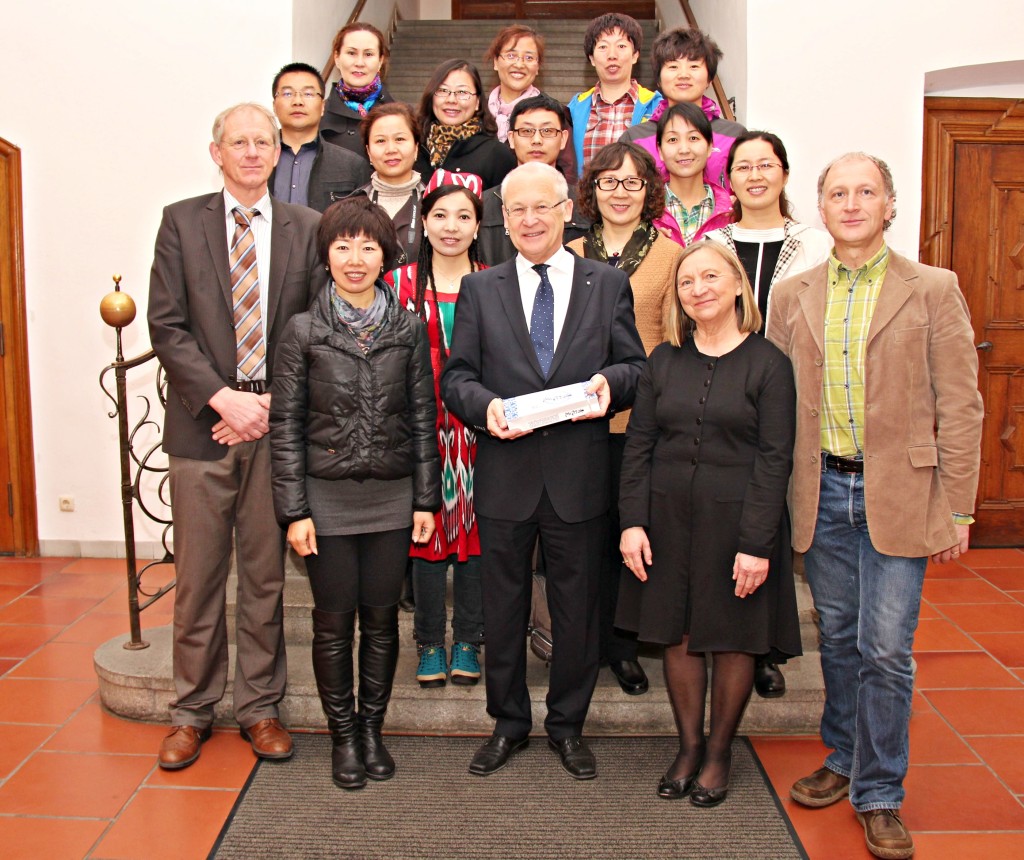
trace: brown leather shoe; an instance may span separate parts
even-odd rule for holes
[[[827,768],[822,767],[810,775],[799,780],[791,787],[790,794],[793,799],[802,805],[813,808],[825,807],[838,801],[849,793],[850,778],[839,775]]]
[[[293,746],[291,737],[277,718],[268,718],[246,728],[239,727],[241,736],[250,742],[254,753],[259,759],[282,760],[290,758],[293,754]]]
[[[188,725],[177,725],[171,727],[170,731],[161,742],[158,759],[159,765],[162,769],[175,770],[187,767],[197,760],[200,754],[202,743],[211,737],[211,730],[209,726],[202,729]]]
[[[900,818],[896,809],[878,809],[862,813],[858,812],[857,817],[864,827],[867,847],[870,852],[877,857],[889,860],[900,860],[911,857],[915,850],[912,837]]]

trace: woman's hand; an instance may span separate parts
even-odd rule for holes
[[[435,529],[435,520],[433,512],[413,511],[413,518],[412,539],[415,544],[425,544],[429,542],[433,536]]]
[[[736,582],[735,595],[743,598],[753,593],[767,578],[769,563],[768,559],[756,557],[742,553],[737,553],[735,559],[732,579]]]
[[[645,529],[641,527],[631,527],[622,531],[620,543],[620,550],[624,563],[637,579],[644,583],[647,579],[647,573],[644,565],[651,565],[653,559],[650,544]]]
[[[304,557],[313,554],[317,554],[317,550],[314,524],[312,518],[306,518],[289,524],[286,538],[288,543],[299,556]]]

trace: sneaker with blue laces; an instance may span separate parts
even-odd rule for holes
[[[478,656],[478,647],[469,643],[461,642],[455,642],[452,647],[451,668],[451,679],[453,684],[468,685],[474,685],[478,683],[481,673]]]
[[[446,682],[448,668],[446,650],[443,644],[423,645],[420,649],[420,658],[416,676],[420,686],[426,688],[443,687]]]

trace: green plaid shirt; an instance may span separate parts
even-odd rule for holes
[[[864,374],[867,337],[879,293],[886,274],[889,252],[884,242],[879,251],[862,266],[854,270],[849,269],[832,254],[829,259],[828,276],[828,293],[825,307],[823,400],[821,415],[821,448],[832,455],[852,457],[863,452],[864,408]]]
[[[692,208],[688,209],[666,184],[666,207],[679,226],[682,236],[688,245],[699,229],[714,214],[715,200],[711,185],[704,183],[705,195],[703,200]]]

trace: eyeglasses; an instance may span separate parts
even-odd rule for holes
[[[245,138],[236,138],[229,140],[221,140],[220,145],[237,152],[243,152],[247,150],[250,145],[254,145],[261,153],[269,151],[276,148],[278,144],[276,141],[265,138],[257,138],[252,140]]]
[[[436,89],[434,95],[442,101],[447,100],[450,96],[454,96],[458,101],[465,102],[477,94],[467,90],[452,90],[446,87],[442,86]]]
[[[538,134],[545,139],[552,139],[560,135],[562,130],[552,127],[536,128],[525,126],[527,127],[519,127],[511,130],[511,132],[523,138],[531,138]]]
[[[609,176],[604,176],[594,180],[593,185],[603,191],[610,192],[614,191],[618,188],[620,184],[624,187],[626,191],[634,192],[642,190],[647,185],[647,181],[638,177],[628,177],[621,179]]]
[[[538,56],[530,53],[525,53],[521,54],[514,51],[509,51],[502,54],[500,56],[509,63],[515,63],[521,61],[525,64],[530,65],[538,62]]]
[[[322,94],[313,89],[306,89],[299,91],[288,89],[281,89],[275,93],[275,98],[280,98],[287,101],[293,100],[296,96],[300,96],[304,100],[311,100],[317,98],[322,98]]]
[[[520,220],[526,217],[531,212],[537,217],[542,218],[550,213],[559,206],[567,202],[567,198],[552,204],[540,204],[533,206],[516,206],[511,208],[505,207],[505,211],[509,218],[513,220]]]
[[[754,168],[763,174],[767,174],[782,166],[779,162],[764,161],[756,164],[745,163],[734,164],[730,172],[738,174],[742,177],[748,176]]]

